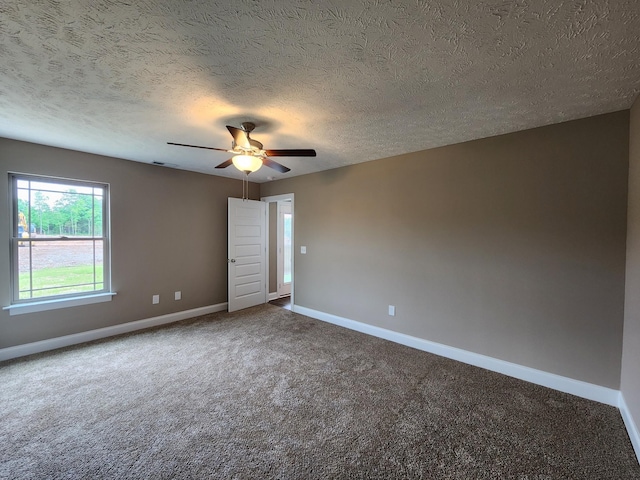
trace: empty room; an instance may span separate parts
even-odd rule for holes
[[[0,478],[229,478],[640,479],[640,5],[633,0],[411,1],[117,1],[8,1],[0,5],[0,258]]]

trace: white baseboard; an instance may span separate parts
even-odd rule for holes
[[[218,304],[202,307],[131,322],[78,333],[21,345],[0,349],[0,361],[6,360],[86,342],[121,334],[174,322],[198,316],[216,312],[227,310],[227,302]]]
[[[626,403],[622,392],[620,392],[619,401],[619,408],[628,433],[632,444],[639,462],[640,464],[640,431],[631,414]]]
[[[424,351],[479,367],[536,384],[605,404],[619,407],[619,391],[520,365],[426,340],[330,314],[295,305],[291,309],[297,313],[330,323],[371,335]]]
[[[275,300],[279,298],[278,292],[269,292],[268,295],[268,302]]]

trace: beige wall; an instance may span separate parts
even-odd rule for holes
[[[620,379],[624,291],[629,115],[626,111],[346,167],[261,185],[261,196],[295,192],[295,298],[298,305],[618,390]],[[387,304],[397,306],[396,317],[387,316]],[[307,245],[307,255],[300,255],[300,245]]]
[[[630,153],[627,250],[624,337],[621,388],[625,401],[637,427],[640,428],[640,99],[637,99],[631,111],[630,128]]]
[[[13,171],[104,182],[111,184],[112,276],[113,290],[118,293],[111,302],[10,317],[7,311],[0,310],[0,348],[21,344],[224,302],[227,296],[227,196],[241,197],[242,187],[240,181],[9,140],[0,139],[0,188],[0,238],[8,240],[10,235],[7,172]],[[0,305],[10,305],[9,252],[5,251],[0,257]],[[161,304],[151,305],[152,294],[161,294]],[[178,290],[182,291],[183,300],[175,302],[173,293]],[[252,184],[252,198],[258,198],[258,185]]]

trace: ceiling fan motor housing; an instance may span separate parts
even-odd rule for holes
[[[254,130],[256,125],[252,122],[242,122],[241,129],[246,134],[240,137],[234,136],[234,139],[232,143],[232,149],[238,153],[259,156],[264,156],[263,144],[256,140],[250,138],[250,132]],[[244,139],[249,143],[244,145]],[[237,143],[239,138],[242,144]]]

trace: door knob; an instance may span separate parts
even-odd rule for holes
[[[236,259],[228,259],[228,263],[235,263],[236,261]]]

